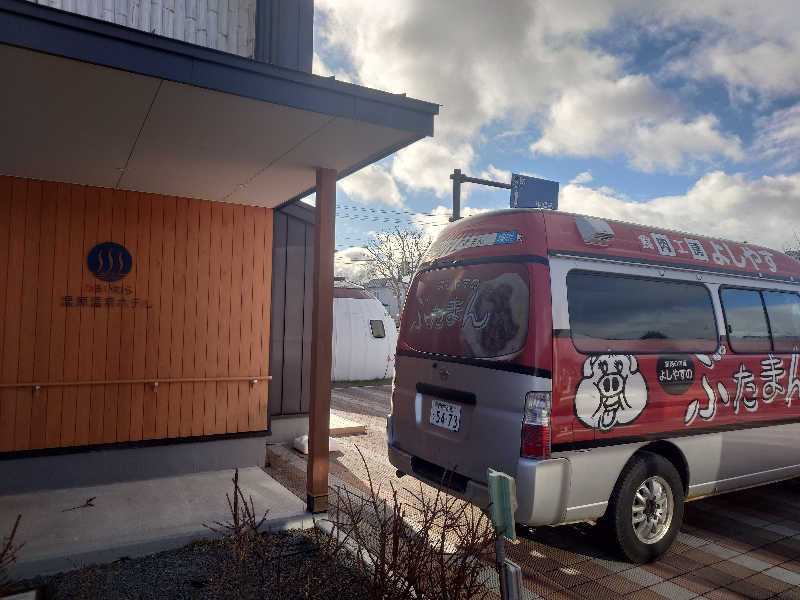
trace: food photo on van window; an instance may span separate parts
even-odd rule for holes
[[[509,359],[519,352],[524,346],[528,330],[528,318],[530,298],[527,268],[523,265],[489,263],[442,269],[433,269],[419,275],[408,296],[406,311],[407,318],[403,322],[406,340],[413,349],[422,352],[466,358]]]

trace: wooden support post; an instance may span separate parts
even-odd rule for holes
[[[316,169],[316,199],[314,245],[313,298],[310,381],[309,448],[307,475],[307,509],[313,513],[326,511],[328,501],[329,433],[332,352],[333,299],[333,264],[335,235],[336,171],[331,169]]]

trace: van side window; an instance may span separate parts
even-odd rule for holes
[[[725,316],[728,338],[732,351],[739,353],[762,353],[772,351],[768,325],[763,302],[759,291],[730,288],[721,288],[720,295]]]
[[[574,345],[580,352],[690,352],[707,353],[715,351],[718,345],[718,335],[710,292],[703,284],[681,281],[643,278],[621,275],[580,271],[571,271],[567,277],[567,290],[571,332]]]
[[[793,347],[800,345],[800,296],[794,293],[786,292],[764,291],[763,296],[768,315],[772,336],[774,351],[787,353],[792,352]]]

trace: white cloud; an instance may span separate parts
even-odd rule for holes
[[[772,160],[779,166],[786,166],[797,163],[800,159],[800,103],[788,108],[777,111],[767,117],[760,118],[756,122],[758,132],[754,146],[756,150],[766,158]]]
[[[512,174],[511,171],[499,168],[492,164],[489,164],[487,170],[483,171],[478,177],[483,179],[487,179],[506,183],[510,183]]]
[[[797,54],[800,49],[800,45],[788,46],[771,42],[762,42],[740,50],[733,47],[726,41],[712,48],[706,55],[707,61],[706,69],[723,79],[734,89],[751,89],[768,96],[776,96],[791,92],[795,92],[800,84],[800,69],[798,65]]]
[[[611,190],[598,190],[571,183],[561,189],[559,204],[560,210],[633,222],[656,227],[666,227],[698,234],[749,242],[779,249],[792,240],[800,219],[800,173],[748,180],[743,174],[728,174],[718,171],[703,176],[684,195],[659,197],[647,202],[636,202],[617,195]]]
[[[392,162],[392,174],[407,187],[413,190],[431,190],[440,198],[452,195],[452,182],[449,177],[454,168],[460,168],[468,174],[475,157],[474,151],[471,145],[466,143],[452,144],[432,138],[426,138],[398,152]],[[469,194],[466,187],[461,189],[464,197]]]
[[[418,142],[397,154],[391,172],[399,182],[415,190],[432,190],[440,199],[449,194],[451,183],[448,177],[455,167],[470,172],[483,127],[499,120],[511,126],[527,123],[557,98],[562,91],[582,82],[605,78],[616,72],[622,63],[608,54],[591,49],[579,39],[573,39],[577,27],[590,28],[609,19],[608,11],[586,10],[582,3],[575,3],[574,10],[552,10],[524,0],[507,0],[501,10],[487,10],[483,0],[465,0],[457,4],[419,0],[379,3],[362,0],[319,0],[315,7],[325,17],[317,41],[319,51],[348,56],[359,84],[441,103],[435,138]],[[566,15],[572,13],[576,22],[571,26]]]
[[[312,62],[312,73],[316,75],[325,76],[329,76],[333,75],[332,71],[329,69],[323,60],[317,52],[314,52]]]
[[[668,70],[681,76],[690,76],[705,84],[710,78],[720,80],[727,85],[732,96],[747,101],[756,98],[767,99],[795,93],[800,85],[800,63],[796,60],[800,49],[800,11],[795,0],[772,0],[767,4],[752,2],[731,2],[727,0],[675,0],[661,4],[644,17],[655,31],[675,27],[692,32],[694,39],[691,52],[684,59],[672,61]]]
[[[338,186],[350,197],[365,203],[380,203],[399,208],[405,207],[404,200],[393,177],[384,167],[378,164],[371,164],[339,181]]]
[[[367,253],[365,249],[361,247],[351,247],[346,249],[336,252],[334,259],[334,273],[337,277],[341,276],[351,281],[360,282],[365,278],[367,270],[367,263],[365,260]]]
[[[478,156],[490,131],[510,131],[535,153],[549,156],[624,157],[631,168],[647,172],[719,169],[747,159],[766,158],[780,168],[796,163],[800,148],[800,104],[756,119],[777,98],[788,99],[800,89],[800,13],[794,0],[773,0],[769,5],[725,0],[671,0],[645,6],[631,0],[564,0],[557,3],[520,0],[505,0],[501,9],[487,10],[483,0],[375,2],[368,0],[316,0],[316,11],[324,15],[315,48],[332,65],[345,56],[347,73],[359,84],[442,103],[434,137],[415,143],[376,169],[366,170],[342,181],[342,189],[359,201],[403,206],[403,192],[432,192],[440,201],[432,217],[412,217],[414,225],[434,236],[450,216],[451,171],[458,167],[471,175],[491,157]],[[700,177],[686,194],[637,203],[609,188],[590,188],[591,173],[586,171],[561,188],[560,205],[565,209],[780,246],[793,237],[792,223],[800,223],[800,174],[755,178],[715,171]],[[650,75],[634,74],[636,44],[645,36],[671,56],[661,72]],[[707,101],[701,91],[722,83],[735,101],[751,103],[730,119],[694,103]],[[748,147],[722,124],[739,121],[746,132],[751,119],[756,141]],[[596,33],[610,34],[631,52],[598,48]],[[479,177],[508,181],[511,173],[491,164]],[[316,56],[315,72],[328,74],[332,71]],[[462,199],[466,200],[473,186],[462,187]]]
[[[450,223],[450,218],[452,215],[452,206],[437,205],[431,214],[419,215],[411,217],[412,226],[416,229],[421,231],[428,237],[432,239],[436,238],[446,225]],[[467,206],[461,206],[461,217],[467,217],[486,212],[491,209],[484,209]]]
[[[526,0],[504,0],[501,10],[487,10],[483,0],[463,0],[457,3],[418,0],[378,3],[367,0],[318,0],[315,7],[324,17],[317,41],[319,51],[336,53],[350,60],[355,80],[362,84],[441,103],[435,138],[398,154],[391,172],[399,182],[416,190],[432,190],[442,199],[451,185],[447,177],[453,168],[469,169],[488,126],[497,123],[514,132],[544,130],[538,140],[531,140],[534,151],[550,155],[591,156],[625,155],[633,168],[644,170],[676,170],[690,163],[742,158],[740,139],[721,130],[716,116],[694,112],[686,100],[671,97],[646,76],[628,74],[629,57],[598,49],[591,34],[612,31],[634,38],[645,31],[654,37],[673,35],[675,27],[698,33],[697,48],[683,61],[686,76],[723,78],[733,86],[793,86],[798,61],[780,61],[785,67],[759,66],[759,60],[776,60],[780,50],[794,48],[786,40],[798,29],[782,25],[783,19],[762,14],[773,11],[712,1],[701,3],[678,0],[645,9],[632,0],[563,1],[556,4]]]
[[[580,173],[568,183],[575,184],[582,184],[592,182],[593,178],[590,171],[585,171]]]
[[[743,157],[739,137],[722,134],[718,129],[718,121],[711,115],[703,115],[693,119],[682,119],[677,101],[659,90],[647,76],[624,76],[616,81],[598,81],[566,91],[551,108],[540,139],[531,145],[532,152],[548,155],[601,156],[625,155],[633,167],[647,172],[662,169],[675,170],[685,163],[700,159],[711,160],[719,154],[735,160]]]

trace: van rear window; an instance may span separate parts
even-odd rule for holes
[[[526,265],[513,263],[487,263],[431,270],[418,275],[409,292],[401,326],[401,339],[413,350],[456,357],[498,359],[512,357],[524,347],[528,327],[530,296],[528,273]]]
[[[718,345],[718,335],[710,293],[704,285],[681,281],[640,278],[621,275],[578,271],[571,271],[567,277],[568,299],[571,333],[575,347],[582,352],[604,352],[611,351],[644,353],[657,352],[714,352]]]

